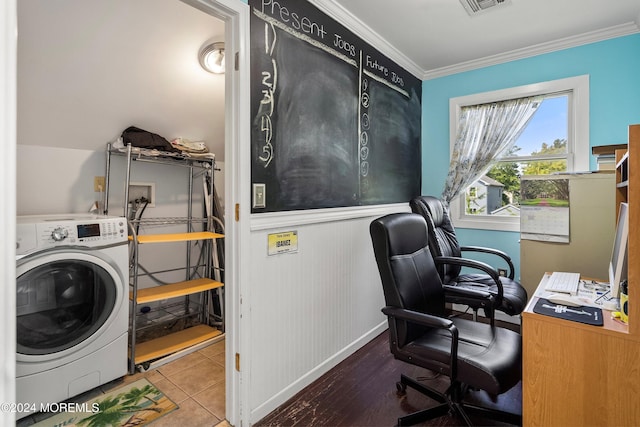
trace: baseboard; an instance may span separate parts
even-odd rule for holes
[[[319,378],[386,330],[388,329],[388,324],[386,319],[384,321],[367,332],[337,353],[335,354],[288,386],[268,400],[251,411],[250,419],[252,424],[256,423]]]

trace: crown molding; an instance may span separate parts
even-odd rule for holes
[[[549,42],[533,45],[528,47],[486,57],[475,60],[467,61],[450,66],[425,71],[422,77],[423,80],[427,80],[477,69],[544,54],[588,44],[618,37],[634,34],[640,32],[640,27],[634,21],[622,24],[603,29],[564,38]]]
[[[366,25],[358,18],[334,0],[307,0],[312,4],[357,35],[421,80],[428,80],[526,58],[570,48],[633,34],[640,32],[640,15],[633,21],[606,28],[535,45],[448,66],[429,70],[425,70],[396,48]]]
[[[366,25],[358,18],[341,5],[332,0],[307,0],[312,4],[369,44],[391,59],[419,79],[424,78],[425,70],[414,62],[383,38]]]

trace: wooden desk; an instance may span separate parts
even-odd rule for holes
[[[529,302],[522,316],[523,358],[523,426],[640,426],[640,340],[628,333],[628,327],[611,319],[610,312],[603,310],[605,324],[601,328],[533,313],[533,308],[538,299],[535,295]]]

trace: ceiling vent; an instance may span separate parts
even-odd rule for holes
[[[467,12],[470,16],[474,16],[485,12],[491,10],[496,10],[505,6],[511,4],[511,0],[459,0]]]

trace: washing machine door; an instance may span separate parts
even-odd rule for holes
[[[45,355],[68,351],[94,336],[105,324],[114,310],[118,294],[119,279],[110,265],[99,258],[83,253],[70,252],[45,255],[17,267],[17,353],[25,355]]]

